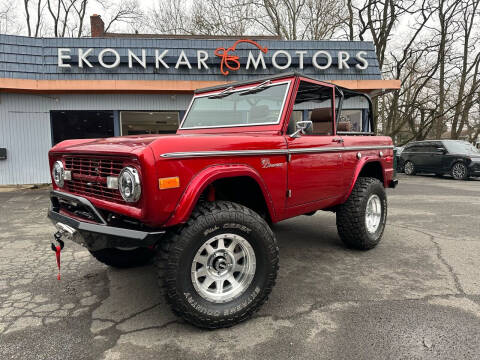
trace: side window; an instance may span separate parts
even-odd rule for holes
[[[442,142],[438,141],[433,143],[433,151],[437,153],[443,153],[445,150],[445,148]]]
[[[293,133],[296,125],[292,124],[302,120],[308,120],[312,121],[312,127],[308,129],[306,135],[311,135],[324,136],[333,135],[333,127],[334,123],[333,116],[333,88],[304,81],[301,81],[298,90],[291,118],[288,126],[287,133]]]
[[[435,146],[432,144],[428,144],[424,146],[423,151],[426,152],[431,153],[435,153],[436,151],[436,146]]]
[[[412,153],[416,153],[421,151],[419,145],[414,145],[410,146],[407,150],[407,151]]]
[[[344,89],[343,93],[344,95],[341,106],[341,109],[336,110],[340,112],[337,117],[337,133],[370,133],[372,130],[370,124],[371,111],[370,107],[370,103],[368,99],[365,95],[354,92],[350,92]]]
[[[296,130],[296,123],[303,120],[303,116],[304,112],[300,110],[294,110],[291,115],[288,126],[287,130],[287,134],[289,135],[294,133]]]
[[[427,152],[428,150],[427,145],[425,144],[418,144],[416,147],[416,152],[421,153]]]

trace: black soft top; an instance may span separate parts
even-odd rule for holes
[[[361,93],[356,91],[336,85],[330,82],[316,79],[302,74],[298,72],[285,72],[287,73],[282,73],[265,77],[258,78],[249,80],[235,82],[203,88],[197,89],[194,92],[195,94],[226,89],[226,88],[247,85],[255,83],[259,83],[270,80],[275,80],[283,78],[294,77],[300,77],[312,80],[319,81],[333,85],[338,89],[340,89],[345,92],[354,93]]]

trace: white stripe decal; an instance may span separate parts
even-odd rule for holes
[[[392,145],[382,145],[380,146],[361,146],[339,147],[318,147],[312,148],[290,149],[253,150],[243,150],[221,151],[209,151],[187,152],[180,152],[166,153],[159,155],[163,158],[170,159],[206,157],[244,156],[267,155],[287,155],[292,154],[315,153],[338,152],[369,150],[394,149]]]

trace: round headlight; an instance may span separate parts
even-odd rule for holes
[[[52,171],[52,177],[54,181],[57,186],[62,187],[64,186],[64,167],[62,161],[56,161],[53,166]]]
[[[135,168],[131,167],[125,167],[120,173],[118,180],[118,184],[120,192],[123,198],[127,202],[135,202],[139,200],[141,193],[141,187],[140,180],[138,172]]]

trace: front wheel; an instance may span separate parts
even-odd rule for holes
[[[451,170],[451,174],[454,179],[459,180],[466,180],[468,177],[468,170],[465,164],[461,163],[462,162],[458,162],[454,164]]]
[[[278,249],[274,235],[267,223],[257,214],[244,206],[231,202],[217,201],[202,204],[195,210],[187,224],[180,230],[171,234],[162,245],[157,260],[160,282],[166,290],[166,297],[174,312],[195,326],[212,329],[232,326],[250,317],[266,300],[274,285],[278,268]]]
[[[339,206],[336,215],[337,230],[340,237],[345,244],[349,247],[361,250],[367,250],[373,248],[380,242],[385,228],[387,213],[387,200],[385,190],[382,183],[377,178],[363,177],[358,178],[353,190],[348,199],[345,203]]]

